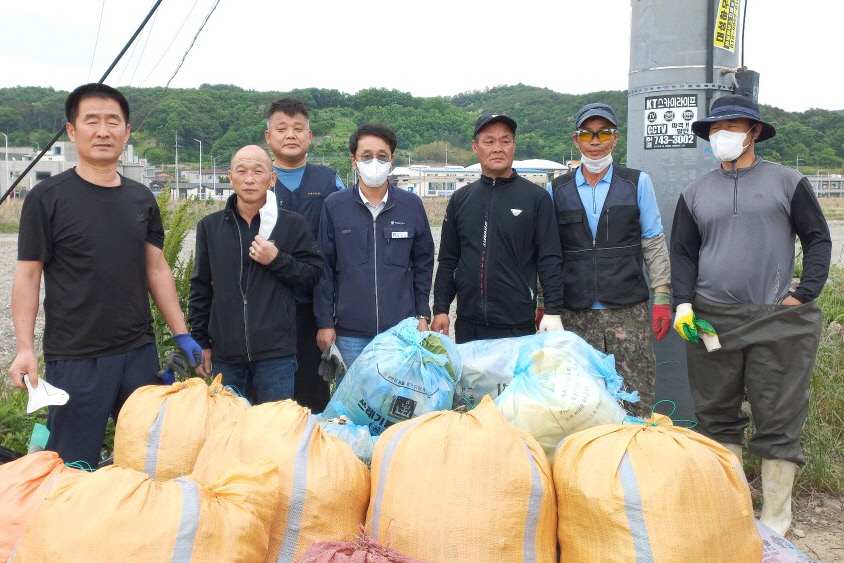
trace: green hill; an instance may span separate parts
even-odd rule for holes
[[[311,88],[282,92],[257,92],[230,85],[204,85],[195,89],[121,87],[132,107],[133,142],[141,155],[155,165],[171,164],[175,156],[175,139],[178,134],[180,161],[197,162],[199,158],[199,138],[203,143],[203,158],[208,165],[213,155],[218,164],[227,162],[236,149],[248,143],[262,144],[266,109],[272,100],[286,93],[301,96],[310,109],[314,139],[310,156],[345,172],[348,168],[347,138],[358,124],[375,120],[395,128],[399,139],[396,163],[421,162],[414,153],[418,148],[423,161],[435,154],[443,141],[449,146],[450,163],[469,164],[473,157],[468,150],[474,121],[483,112],[507,113],[519,122],[516,158],[545,158],[561,162],[579,156],[570,139],[575,111],[583,104],[595,101],[607,102],[615,108],[624,129],[627,117],[627,95],[625,91],[604,91],[581,95],[562,94],[548,89],[519,84],[457,94],[450,97],[415,97],[403,91],[371,88],[350,95],[339,90]],[[844,113],[817,109],[794,113],[763,105],[762,114],[778,128],[777,136],[759,146],[759,152],[766,158],[792,165],[799,163],[806,172],[839,170],[844,162]],[[37,87],[0,88],[0,130],[8,134],[11,146],[44,146],[64,123],[63,104],[67,92]],[[623,134],[615,154],[622,162],[627,148]]]

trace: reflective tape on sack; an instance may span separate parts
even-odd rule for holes
[[[636,558],[634,563],[654,563],[654,557],[644,517],[641,495],[634,470],[628,453],[625,453],[621,461],[618,473],[624,495],[624,504],[629,528],[632,536]]]
[[[161,436],[163,424],[168,398],[163,401],[156,418],[149,430],[146,443],[146,453],[144,463],[144,470],[150,478],[156,479],[156,474],[158,458],[158,450],[161,440]]]
[[[298,445],[295,461],[292,487],[286,525],[277,561],[283,563],[293,561],[298,541],[305,501],[307,494],[307,477],[309,450],[317,420],[313,415],[309,416]]]
[[[200,513],[199,484],[195,481],[184,478],[177,478],[173,480],[181,485],[182,495],[182,507],[179,526],[172,556],[172,563],[183,563],[191,560],[199,523]]]
[[[537,561],[536,546],[537,532],[539,524],[540,515],[544,490],[541,478],[536,463],[526,442],[522,439],[529,466],[531,469],[531,484],[526,516],[525,525],[523,552],[523,561],[527,563],[533,562]]]

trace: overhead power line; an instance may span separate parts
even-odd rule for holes
[[[149,73],[140,84],[142,86],[150,77],[157,68],[158,66],[169,51],[176,39],[179,35],[184,26],[198,2],[198,0],[195,0],[188,13],[185,17],[176,33],[174,35],[167,47]]]
[[[94,50],[92,54],[92,58],[87,79],[90,80],[91,73],[93,69],[94,62],[96,57],[96,53],[98,45],[99,34],[100,34],[104,12],[105,0],[103,0],[101,7],[101,12],[98,25],[97,34],[95,40]]]
[[[154,5],[113,62],[105,72],[99,81],[102,84],[144,28],[163,0],[157,0]],[[7,199],[8,196],[31,170],[35,165],[61,136],[66,129],[63,125],[53,138],[31,162],[27,167],[0,198],[0,204]]]
[[[192,48],[201,32],[220,2],[220,0],[216,0],[196,34],[187,49],[173,74],[167,83],[165,87],[169,87],[170,82],[174,79]]]

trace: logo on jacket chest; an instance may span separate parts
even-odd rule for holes
[[[522,210],[520,209],[510,209],[511,213],[512,211],[513,216],[518,217],[522,212]]]

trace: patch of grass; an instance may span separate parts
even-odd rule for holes
[[[435,226],[441,226],[443,221],[448,203],[451,198],[442,196],[444,197],[428,197],[422,198],[423,203],[430,225]]]
[[[819,202],[822,210],[827,220],[839,220],[844,219],[844,198],[819,198]]]
[[[808,419],[804,428],[802,444],[808,460],[798,479],[798,486],[810,490],[837,494],[844,491],[844,378],[841,371],[844,366],[844,328],[839,322],[833,322],[826,327],[822,336],[817,356],[815,369],[812,376]]]
[[[26,409],[28,399],[26,391],[14,388],[5,383],[0,386],[0,442],[4,446],[22,453],[26,453],[33,426],[37,422],[44,422],[43,415],[39,416],[39,413],[27,414]]]
[[[18,232],[22,204],[22,200],[12,199],[8,199],[0,205],[0,233],[14,233]]]

